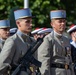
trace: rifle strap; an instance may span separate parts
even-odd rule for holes
[[[53,49],[55,42],[54,35],[54,31],[52,31],[50,35],[52,39],[51,40],[50,42],[49,40],[49,45],[51,42],[51,46],[50,55],[50,68],[51,66],[51,62],[53,61],[51,61],[53,58]]]

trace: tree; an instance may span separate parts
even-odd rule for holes
[[[59,9],[66,9],[67,15],[67,25],[68,27],[69,23],[76,23],[75,17],[76,19],[76,12],[75,14],[76,8],[76,3],[75,5],[76,1],[74,0],[29,0],[29,6],[31,9],[33,15],[36,16],[34,20],[33,21],[33,28],[38,27],[50,27],[50,10]],[[12,18],[10,17],[12,9],[13,11],[17,9],[15,8],[23,8],[24,6],[24,0],[9,0],[3,1],[5,0],[0,0],[0,19]],[[14,25],[15,26],[10,26],[12,27],[16,26]],[[12,22],[14,22],[13,20]]]

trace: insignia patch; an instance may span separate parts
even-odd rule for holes
[[[69,46],[66,47],[66,52],[67,54],[71,54],[71,51]]]
[[[62,12],[62,16],[65,16],[64,12]]]

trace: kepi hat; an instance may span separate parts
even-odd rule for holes
[[[67,30],[67,33],[73,33],[71,32],[76,31],[76,25],[73,24],[71,25],[69,30]]]
[[[53,30],[51,28],[46,28],[42,29],[42,30],[37,33],[39,34],[49,33]]]
[[[10,30],[10,34],[13,34],[17,32],[17,28],[11,28]]]
[[[0,28],[5,28],[10,27],[10,21],[8,20],[0,20]]]
[[[50,11],[50,19],[61,18],[66,18],[66,11],[64,10],[52,10],[54,11]]]
[[[35,34],[42,30],[44,28],[36,28],[35,30],[31,32],[31,34]]]
[[[15,19],[16,20],[21,18],[25,18],[29,17],[33,18],[35,16],[32,16],[31,10],[28,8],[24,8],[26,9],[22,9],[14,11]]]

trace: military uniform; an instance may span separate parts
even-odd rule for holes
[[[76,43],[73,41],[71,42],[71,54],[72,54],[72,60],[73,60],[73,63],[76,63]],[[72,44],[75,43],[74,45]],[[74,46],[75,45],[75,46]]]
[[[72,64],[71,56],[70,51],[71,53],[71,49],[69,39],[65,37],[61,34],[57,33],[54,29],[50,34],[46,35],[43,42],[38,49],[38,60],[42,62],[42,65],[40,69],[41,75],[73,75],[72,70],[71,64]],[[65,18],[65,12],[61,10],[57,10],[59,11],[55,11],[51,12],[51,18]]]
[[[0,53],[2,49],[5,41],[1,39],[0,40]]]
[[[70,61],[69,64],[66,60],[66,49],[64,48],[69,47],[70,50],[70,44],[68,39],[63,36],[60,36],[55,33],[54,32],[54,37],[53,39],[51,35],[53,34],[53,32],[51,33],[47,36],[45,36],[44,41],[40,47],[39,46],[38,52],[39,56],[38,54],[38,60],[42,62],[42,67],[40,69],[42,74],[44,75],[72,75],[69,67],[67,70],[66,70],[64,65],[67,63],[70,67]],[[60,67],[62,66],[58,67],[60,66],[55,67],[57,66],[55,65],[59,63],[62,64],[64,67]],[[54,39],[54,43],[52,46],[52,41]],[[62,44],[60,43],[63,42]],[[67,73],[68,71],[68,74]]]
[[[67,33],[70,33],[71,37],[71,42],[70,40],[71,48],[71,53],[73,65],[75,74],[76,75],[76,25],[73,24],[71,25],[69,30],[67,30]]]
[[[40,35],[39,37],[38,32],[42,30],[44,28],[36,28],[35,30],[31,32],[32,35],[37,42],[37,39],[40,38]]]
[[[71,52],[72,56],[73,66],[75,74],[76,75],[76,47],[74,47],[71,43]]]
[[[10,25],[9,20],[0,20],[0,27],[1,29],[6,28],[10,28]],[[2,37],[0,34],[0,53],[2,49],[5,41]]]
[[[6,41],[2,50],[0,54],[0,61],[1,59],[0,64],[0,72],[1,74],[0,75],[2,74],[3,75],[8,75],[9,70],[12,69],[13,72],[16,68],[16,66],[18,66],[22,57],[24,56],[24,53],[25,55],[27,51],[30,47],[31,46],[34,44],[35,40],[28,35],[22,32],[18,29],[18,30],[14,35],[9,37]],[[30,11],[29,7],[28,9],[23,9],[15,11],[15,13],[16,11],[15,16],[16,14],[15,19],[21,18],[24,17],[22,18],[30,17],[31,18],[32,17]],[[20,71],[18,75],[28,75],[28,74],[25,70],[21,70],[21,73]],[[25,19],[22,21],[26,20],[28,19]]]
[[[13,65],[18,65],[18,62],[20,58],[26,53],[32,43],[33,44],[34,43],[34,40],[28,36],[26,35],[20,35],[18,34],[19,31],[14,35],[8,39],[6,41],[2,51],[0,55],[0,60],[3,60],[0,62],[0,74],[4,70],[4,68],[12,65],[13,66]],[[23,39],[25,36],[26,42],[24,41],[24,39]],[[3,56],[3,59],[2,59]],[[5,55],[5,56],[4,55]],[[11,64],[11,65],[10,64]],[[2,70],[3,69],[3,70]],[[1,70],[2,70],[2,71]]]

